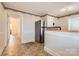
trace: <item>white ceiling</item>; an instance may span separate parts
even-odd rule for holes
[[[30,13],[41,16],[47,14],[59,17],[62,16],[67,15],[73,13],[75,13],[79,11],[79,2],[4,2],[4,6],[10,8],[15,9],[26,12]],[[63,8],[64,8],[69,6],[73,6],[75,8],[71,10],[66,12],[63,12],[59,11]]]

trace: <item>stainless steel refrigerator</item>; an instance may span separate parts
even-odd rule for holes
[[[35,24],[35,42],[44,43],[44,38],[45,34],[44,36],[45,29],[44,25],[45,27],[45,21],[38,20],[40,21],[36,21]]]

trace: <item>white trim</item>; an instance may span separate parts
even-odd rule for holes
[[[59,56],[61,55],[57,53],[50,49],[46,47],[44,47],[44,50],[53,56]]]
[[[34,42],[36,41],[21,41],[21,43],[25,43]]]
[[[22,43],[23,37],[23,15],[22,13],[20,20],[20,28],[21,34],[20,32],[21,36],[20,34],[21,39],[21,43]]]

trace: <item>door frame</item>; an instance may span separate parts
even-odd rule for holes
[[[20,41],[22,42],[22,16],[18,14],[7,14],[7,46],[10,38],[10,27],[9,16],[14,15],[16,15],[20,17],[20,39],[21,37]]]

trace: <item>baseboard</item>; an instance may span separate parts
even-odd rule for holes
[[[45,51],[53,56],[59,56],[61,55],[55,52],[53,51],[55,50],[52,50],[46,47],[44,47],[44,49]]]
[[[34,42],[36,41],[21,41],[21,43],[25,43]]]

